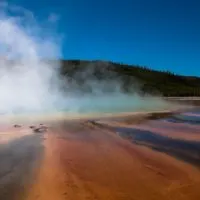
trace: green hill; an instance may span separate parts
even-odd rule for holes
[[[119,82],[124,92],[131,93],[135,91],[136,89],[142,94],[148,93],[153,94],[160,94],[164,96],[200,96],[200,77],[190,77],[178,75],[174,74],[170,72],[164,72],[153,70],[147,67],[137,66],[131,66],[123,64],[117,63],[97,61],[91,61],[69,60],[63,60],[62,63],[61,73],[66,79],[72,88],[75,87],[89,92],[92,83],[96,82],[115,81],[116,85]],[[88,84],[89,81],[91,84]]]

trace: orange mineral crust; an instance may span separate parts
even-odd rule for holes
[[[44,158],[34,184],[30,188],[27,193],[27,199],[32,200],[36,199],[41,200],[69,199],[73,200],[98,199],[102,200],[142,199],[147,200],[174,199],[179,200],[193,199],[195,200],[200,198],[199,186],[200,174],[198,166],[186,161],[160,151],[154,150],[144,142],[138,145],[129,140],[123,138],[111,129],[105,128],[83,121],[63,122],[55,124],[49,131],[45,133],[44,148]]]
[[[166,112],[153,114],[149,113],[126,113],[117,115],[95,116],[65,116],[60,114],[54,116],[26,116],[7,118],[2,119],[0,125],[0,199],[11,200],[90,200],[133,200],[137,199],[146,200],[189,200],[195,200],[200,199],[200,193],[199,189],[200,181],[200,131],[199,116],[198,112],[181,114]]]

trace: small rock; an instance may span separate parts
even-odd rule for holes
[[[20,128],[21,126],[22,125],[15,124],[14,127],[16,128]]]

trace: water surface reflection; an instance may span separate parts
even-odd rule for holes
[[[186,113],[181,114],[173,116],[158,120],[151,120],[140,125],[130,127],[122,126],[114,126],[113,128],[116,133],[122,137],[130,140],[134,143],[139,145],[143,145],[151,148],[157,151],[163,152],[167,154],[195,165],[200,166],[200,141],[196,140],[195,141],[195,137],[189,139],[181,137],[182,133],[189,136],[193,134],[200,135],[200,112],[192,112],[192,114]],[[173,131],[175,136],[178,130],[180,138],[177,137],[170,137],[170,135],[173,136]],[[162,128],[162,122],[165,126]],[[183,127],[186,125],[187,129]],[[166,120],[167,125],[164,123]],[[172,124],[176,123],[176,125]],[[171,132],[168,134],[166,133]],[[169,126],[169,131],[168,129]]]

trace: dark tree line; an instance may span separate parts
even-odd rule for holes
[[[84,83],[90,78],[94,78],[98,80],[108,80],[113,78],[117,80],[118,78],[121,82],[125,92],[133,92],[135,88],[135,83],[140,83],[140,90],[142,93],[159,94],[166,96],[200,96],[200,77],[190,77],[178,75],[172,72],[168,71],[157,71],[149,68],[145,66],[141,66],[135,65],[131,66],[120,63],[105,62],[99,61],[88,61],[72,60],[68,61],[64,60],[62,62],[61,74],[65,77],[69,77],[78,87],[83,87]],[[85,73],[85,71],[90,72],[88,76],[78,76],[76,74]]]

